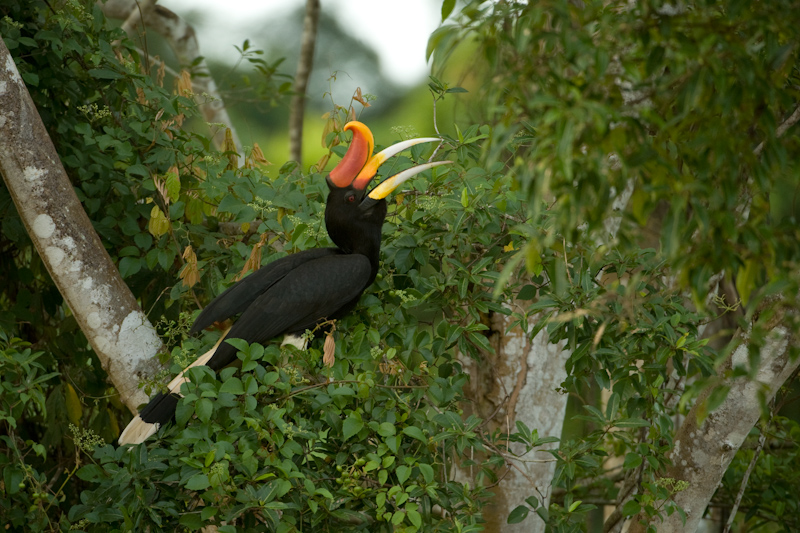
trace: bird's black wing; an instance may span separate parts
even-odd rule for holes
[[[347,255],[341,254],[324,256],[303,263],[293,269],[259,296],[247,307],[228,333],[227,338],[241,338],[250,343],[257,342],[262,343],[284,333],[302,332],[327,319],[337,318],[353,307],[371,279],[371,266],[368,258],[359,254]],[[224,341],[207,365],[217,370],[235,361],[236,349]]]
[[[324,257],[341,254],[337,248],[322,248],[307,250],[292,254],[272,262],[264,266],[228,288],[205,307],[193,324],[190,333],[193,334],[212,325],[213,323],[225,320],[244,311],[262,294],[296,268],[306,262]]]

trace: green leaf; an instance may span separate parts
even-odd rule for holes
[[[166,217],[161,209],[155,204],[151,210],[148,228],[150,232],[153,236],[158,237],[166,233],[169,228],[169,221]]]
[[[420,463],[418,466],[423,477],[426,483],[430,484],[434,478],[434,471],[430,464]]]
[[[343,436],[345,441],[358,433],[364,426],[364,424],[360,416],[353,413],[343,422]]]
[[[456,4],[455,0],[444,0],[441,8],[441,12],[442,22],[448,18],[452,12]]]
[[[244,393],[244,387],[241,381],[238,377],[230,377],[222,383],[222,385],[220,388],[220,392],[224,392],[239,395]]]
[[[175,202],[177,201],[180,195],[181,188],[181,184],[179,176],[174,172],[167,172],[166,175],[165,185],[170,201]]]
[[[620,395],[614,391],[609,398],[606,409],[606,419],[610,420],[614,419],[620,404]]]
[[[618,420],[614,424],[615,426],[623,428],[648,427],[651,425],[649,421],[639,418],[626,418]]]
[[[386,445],[393,453],[397,453],[402,438],[398,435],[385,438]]]
[[[744,305],[747,305],[751,294],[756,284],[756,280],[760,269],[758,262],[755,260],[746,260],[743,267],[738,268],[735,284],[737,291]]]
[[[731,387],[725,385],[721,385],[714,388],[708,398],[706,404],[706,412],[710,413],[716,409],[724,402],[727,397]]]
[[[522,288],[517,295],[517,299],[522,300],[531,300],[535,298],[537,290],[535,286],[529,284],[522,287]]]
[[[637,467],[642,464],[642,456],[638,454],[634,453],[627,453],[625,457],[624,464],[624,469],[632,469]]]
[[[422,519],[421,515],[418,511],[414,510],[407,510],[407,515],[410,521],[415,527],[420,528],[422,524]]]
[[[401,465],[396,468],[395,472],[397,477],[400,484],[403,484],[409,477],[411,473],[412,468],[405,465]]]
[[[138,257],[123,257],[119,263],[119,268],[120,274],[123,278],[127,278],[134,275],[140,271],[142,264],[142,260]]]
[[[200,421],[207,423],[211,416],[213,409],[213,405],[212,401],[208,398],[201,398],[196,402],[195,407],[195,413]]]
[[[204,490],[210,486],[210,482],[207,475],[201,473],[193,476],[189,479],[185,485],[187,489],[197,491]]]
[[[181,525],[192,530],[200,530],[204,525],[202,520],[200,516],[196,513],[188,513],[181,516],[179,522]]]
[[[101,466],[92,464],[82,466],[76,473],[77,477],[83,480],[92,482],[96,482],[100,480],[104,477],[104,472]]]
[[[30,85],[35,87],[39,85],[39,77],[37,74],[30,72],[24,72],[20,74],[26,84]]]
[[[512,511],[509,515],[507,521],[508,524],[516,524],[521,522],[528,516],[529,512],[529,508],[524,505],[520,505],[515,508]]]
[[[388,422],[381,423],[377,432],[380,436],[387,437],[392,436],[396,434],[396,430],[395,425]]]
[[[622,512],[623,516],[632,516],[638,513],[641,509],[641,505],[637,501],[632,499],[627,502],[623,505]]]
[[[123,77],[123,75],[117,72],[112,71],[107,69],[89,69],[89,75],[95,78],[106,79],[119,79]]]
[[[436,29],[429,38],[426,50],[426,61],[429,61],[435,50],[441,47],[445,47],[450,40],[457,35],[458,29],[455,25],[443,25]]]
[[[408,426],[403,428],[402,432],[406,435],[418,440],[424,443],[427,443],[427,440],[424,435],[421,429],[415,426]]]

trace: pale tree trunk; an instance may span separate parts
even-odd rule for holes
[[[731,387],[726,400],[702,421],[698,423],[698,407],[711,391],[707,390],[689,412],[676,434],[674,448],[670,455],[672,466],[666,470],[665,477],[688,482],[688,488],[674,495],[674,500],[688,514],[685,526],[677,512],[662,521],[653,521],[659,532],[689,532],[696,531],[706,508],[720,483],[726,470],[761,414],[760,394],[769,403],[781,387],[800,365],[800,358],[791,361],[789,348],[795,345],[796,339],[780,322],[778,317],[768,328],[770,332],[764,345],[760,351],[760,365],[753,381],[745,377],[723,379],[721,385]],[[737,348],[729,357],[722,371],[729,370],[738,365],[747,367],[748,363],[747,334]],[[641,514],[632,520],[628,532],[645,532],[647,517]]]
[[[303,125],[305,104],[308,81],[312,70],[320,7],[320,0],[307,0],[299,61],[295,78],[294,91],[290,109],[289,128],[290,154],[291,159],[302,165],[302,147]]]
[[[495,354],[485,356],[480,362],[461,356],[463,368],[471,377],[466,395],[473,400],[476,415],[486,419],[490,417],[490,431],[496,428],[514,433],[516,420],[532,429],[537,429],[540,437],[551,436],[560,437],[567,405],[567,395],[557,390],[566,377],[565,364],[571,352],[563,347],[563,343],[556,344],[550,343],[545,327],[531,340],[528,333],[517,327],[507,331],[512,318],[496,313],[493,317],[492,329],[495,333],[491,339]],[[531,496],[535,496],[546,507],[549,503],[555,460],[549,453],[538,451],[524,457],[524,461],[509,459],[504,472],[499,473],[503,480],[491,491],[496,495],[484,511],[488,532],[531,532],[544,531],[544,522],[537,516],[532,515],[519,524],[508,525],[506,521],[511,511]],[[461,470],[457,478],[466,480],[468,472]],[[557,444],[549,444],[538,450],[554,449]],[[534,318],[529,325],[533,329]]]
[[[479,416],[484,418],[492,416],[491,427],[513,432],[517,421],[524,423],[528,428],[538,430],[539,437],[555,437],[560,438],[566,413],[568,395],[559,389],[566,376],[565,364],[572,353],[562,343],[550,343],[546,328],[542,328],[533,339],[529,339],[530,334],[516,327],[508,331],[513,318],[496,313],[493,317],[492,331],[496,332],[491,341],[496,354],[478,362],[461,356],[462,364],[471,377],[467,395],[477,407]],[[525,499],[534,496],[544,508],[549,506],[552,490],[551,485],[556,465],[555,459],[543,450],[556,448],[558,444],[548,444],[539,449],[530,457],[526,456],[523,461],[510,461],[500,483],[492,489],[495,496],[484,512],[488,531],[539,533],[545,530],[544,520],[532,514],[520,524],[507,524],[507,518],[514,508],[525,503]],[[613,201],[612,210],[617,213],[626,206],[633,192],[633,182],[629,182]],[[611,216],[605,226],[609,240],[613,241],[620,226],[620,216]],[[528,328],[531,332],[541,320],[547,320],[546,316],[540,314],[528,319]],[[524,310],[525,303],[512,301],[508,305],[511,310],[518,306]]]
[[[138,387],[140,380],[154,376],[159,366],[154,358],[162,345],[156,333],[120,276],[81,205],[14,62],[4,43],[0,38],[0,170],[22,220],[40,256],[123,401],[134,413],[138,405],[147,401],[147,396]]]
[[[213,138],[214,145],[221,150],[225,145],[225,128],[230,129],[239,158],[239,165],[243,162],[243,151],[241,143],[222,99],[205,61],[200,54],[199,47],[193,27],[167,8],[155,4],[155,0],[148,0],[147,3],[135,0],[109,0],[105,3],[98,3],[107,17],[125,20],[123,28],[130,36],[138,25],[154,31],[166,40],[183,68],[189,68],[196,60],[201,59],[193,68],[195,75],[193,82],[195,97],[205,120],[213,125],[223,125],[223,128],[216,128]]]
[[[760,394],[769,403],[781,387],[800,366],[800,358],[793,360],[789,357],[789,350],[797,340],[782,323],[785,317],[780,300],[774,298],[765,302],[763,311],[773,310],[775,315],[765,327],[769,335],[760,352],[759,366],[753,379],[723,377],[720,385],[731,388],[725,401],[703,421],[699,422],[697,416],[699,407],[712,391],[705,390],[676,431],[675,446],[670,455],[672,464],[663,477],[688,482],[688,488],[676,494],[673,499],[688,514],[685,526],[677,513],[665,518],[664,522],[653,522],[660,532],[696,532],[708,504],[720,485],[723,475],[761,414]],[[747,366],[749,333],[737,329],[738,345],[720,370],[720,375],[738,365]],[[778,140],[800,120],[800,105],[776,129],[775,135]],[[641,513],[627,521],[628,532],[645,531],[646,516]],[[736,301],[735,291],[723,281],[719,289],[731,305]],[[742,218],[748,218],[749,207],[745,201],[740,210]],[[756,156],[760,155],[764,147],[763,141],[753,151]]]

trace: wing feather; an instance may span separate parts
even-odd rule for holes
[[[371,266],[366,256],[341,254],[320,257],[303,263],[274,283],[257,297],[242,313],[228,333],[227,338],[240,338],[250,342],[263,343],[279,335],[287,333],[301,333],[328,319],[335,319],[348,312],[356,303],[371,279]],[[235,360],[236,349],[224,341],[207,365],[216,370],[225,366]]]
[[[262,294],[296,268],[304,263],[324,257],[342,254],[337,248],[321,248],[308,250],[292,254],[272,262],[266,265],[228,288],[205,307],[195,321],[190,331],[193,334],[210,326],[214,323],[223,321],[244,311]]]

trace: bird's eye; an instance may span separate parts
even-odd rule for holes
[[[353,203],[355,200],[356,199],[354,194],[350,194],[346,196],[346,202],[349,203]]]

